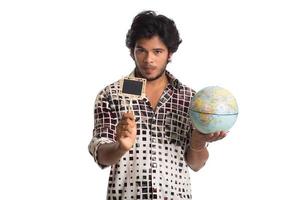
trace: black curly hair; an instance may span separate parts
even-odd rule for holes
[[[132,54],[137,40],[144,38],[150,38],[154,36],[159,36],[162,41],[167,47],[169,52],[173,53],[177,51],[178,47],[182,40],[179,36],[179,33],[173,20],[170,19],[163,15],[157,15],[154,11],[148,10],[149,11],[144,11],[136,15],[130,28],[126,36],[126,45],[130,50]]]

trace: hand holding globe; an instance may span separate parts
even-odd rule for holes
[[[196,129],[194,129],[193,133],[192,131],[192,136],[190,145],[191,149],[198,151],[198,150],[200,151],[201,150],[206,146],[207,142],[212,142],[223,139],[227,134],[229,132],[223,131],[219,131],[212,133],[208,134],[204,134],[200,132]]]

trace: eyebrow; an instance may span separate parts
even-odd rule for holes
[[[155,48],[151,50],[153,50],[157,51],[157,50],[161,51],[165,51],[165,49],[161,48]],[[137,45],[136,48],[141,49],[147,50],[145,48],[139,45]]]

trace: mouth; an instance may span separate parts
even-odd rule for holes
[[[154,72],[155,71],[155,67],[151,66],[145,66],[147,67],[143,67],[143,71],[148,74],[150,74]]]

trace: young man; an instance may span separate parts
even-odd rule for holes
[[[192,128],[188,110],[191,99],[195,92],[181,83],[172,75],[165,68],[181,42],[177,28],[172,20],[162,15],[158,15],[152,11],[144,11],[135,17],[126,38],[126,44],[135,63],[135,69],[130,75],[147,79],[146,88],[146,98],[139,100],[133,100],[132,105],[133,112],[124,112],[124,106],[118,95],[121,89],[118,81],[108,86],[98,94],[95,103],[95,124],[92,141],[89,146],[89,151],[101,168],[111,166],[108,188],[107,199],[160,199],[176,200],[191,199],[191,187],[188,167],[197,172],[204,165],[208,158],[207,142],[215,141],[225,137],[226,133],[222,131],[205,135]]]

